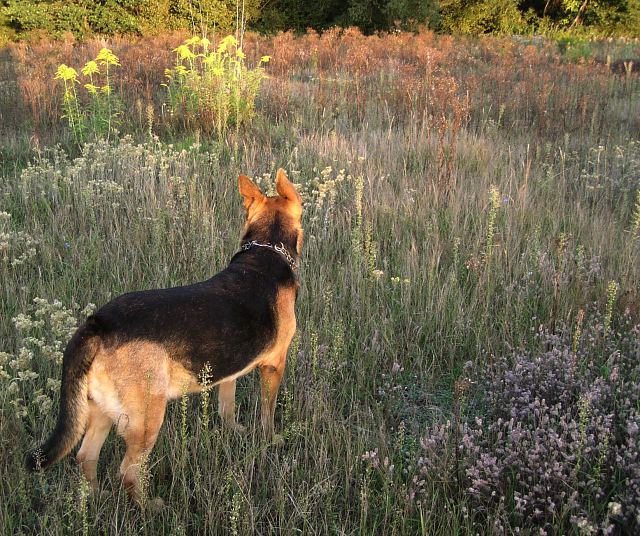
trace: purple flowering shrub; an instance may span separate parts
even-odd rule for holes
[[[623,334],[611,334],[605,337],[603,324],[597,317],[584,328],[576,353],[572,352],[572,334],[568,330],[558,335],[541,332],[538,337],[541,351],[518,353],[510,358],[499,358],[489,365],[470,371],[476,382],[476,407],[484,409],[484,415],[462,425],[461,457],[472,507],[479,514],[495,509],[513,526],[564,526],[568,523],[583,531],[613,531],[617,526],[633,531],[640,527],[640,458],[638,452],[638,430],[640,423],[640,326],[628,326]]]
[[[567,329],[556,335],[541,331],[537,338],[537,349],[466,366],[465,379],[457,383],[453,418],[446,423],[433,426],[421,439],[408,478],[408,500],[418,506],[428,501],[435,482],[455,482],[457,499],[466,506],[462,509],[475,530],[504,533],[518,528],[530,531],[533,527],[542,534],[569,530],[584,533],[639,533],[640,522],[640,325],[633,326],[628,317],[618,331],[605,334],[602,318],[596,313],[588,314],[574,354],[572,350],[574,333]]]

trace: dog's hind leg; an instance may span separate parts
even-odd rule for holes
[[[97,465],[100,452],[112,426],[113,422],[106,414],[102,412],[94,401],[89,400],[89,412],[86,430],[81,447],[78,452],[76,458],[80,465],[82,472],[94,491],[98,490],[97,471]]]
[[[227,428],[237,432],[242,432],[246,428],[236,422],[235,407],[236,380],[224,382],[219,384],[218,401],[218,410],[224,426]]]
[[[140,502],[142,493],[140,478],[140,471],[146,457],[153,447],[156,441],[163,422],[166,409],[167,399],[164,395],[148,395],[142,403],[144,407],[133,408],[119,425],[119,432],[126,442],[127,448],[120,467],[120,473],[123,485],[133,500]]]
[[[280,367],[276,367],[271,365],[266,365],[260,366],[261,380],[261,420],[264,433],[267,439],[272,439],[274,430],[274,417],[277,397],[279,388],[284,371],[284,358]]]

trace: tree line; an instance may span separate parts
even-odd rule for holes
[[[0,0],[0,35],[5,39],[20,38],[39,33],[57,36],[69,31],[79,38],[97,34],[149,34],[188,28],[198,33],[215,31],[226,32],[236,28],[239,20],[244,21],[247,28],[265,33],[287,30],[303,32],[310,28],[319,31],[332,27],[358,27],[364,34],[397,29],[412,30],[425,27],[438,31],[457,34],[534,34],[572,33],[597,36],[616,35],[640,36],[640,0],[312,0],[23,0]]]

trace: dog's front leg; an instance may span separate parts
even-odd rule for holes
[[[244,427],[236,422],[235,405],[236,379],[230,381],[224,382],[219,385],[218,400],[218,409],[224,426],[227,428],[236,432],[240,432],[244,431]]]
[[[260,367],[261,379],[261,418],[263,430],[266,438],[272,439],[274,431],[274,418],[276,402],[279,388],[284,371],[284,363],[279,368],[271,365],[265,365]]]

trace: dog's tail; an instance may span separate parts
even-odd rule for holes
[[[88,416],[88,395],[87,374],[99,349],[101,342],[100,336],[101,330],[96,317],[92,316],[87,319],[86,323],[77,330],[64,351],[60,397],[59,412],[56,425],[48,440],[38,448],[28,453],[25,462],[28,470],[46,469],[67,455],[79,441],[84,433]]]

